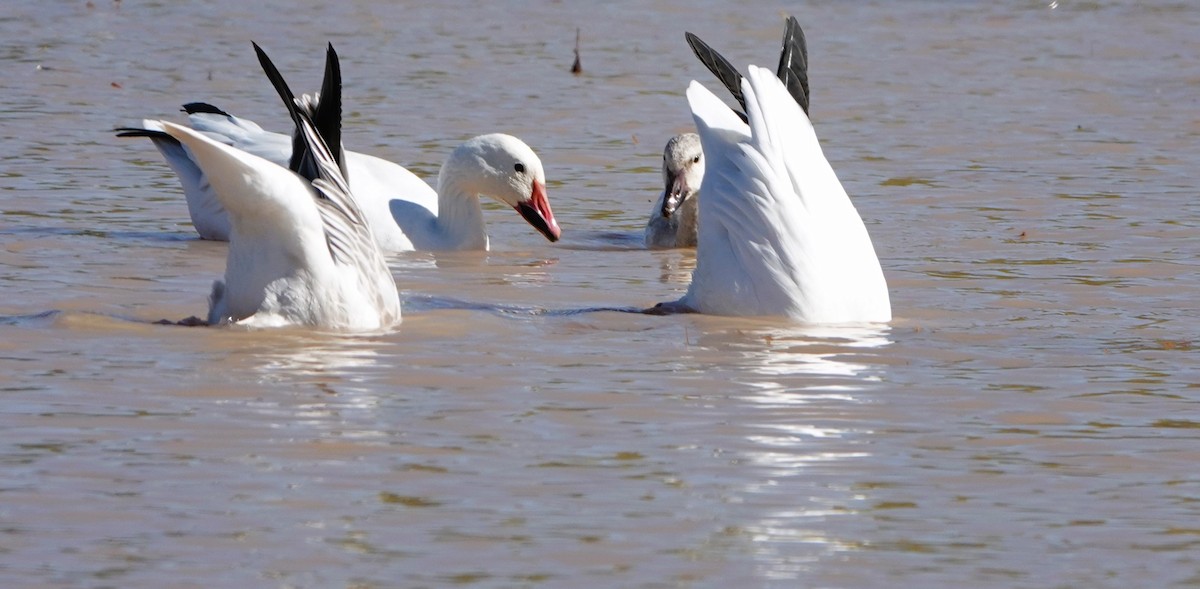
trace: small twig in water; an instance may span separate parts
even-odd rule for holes
[[[572,74],[578,75],[582,73],[582,70],[580,56],[580,28],[577,27],[576,36],[576,41],[574,53],[575,58],[571,70]]]

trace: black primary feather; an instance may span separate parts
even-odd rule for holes
[[[311,155],[315,177],[311,179],[313,188],[318,192],[317,207],[322,219],[328,251],[335,262],[351,264],[357,255],[362,253],[361,244],[368,244],[378,256],[378,249],[370,233],[364,216],[351,194],[349,186],[328,144],[316,128],[309,105],[305,105],[297,110],[297,136]]]
[[[352,198],[344,171],[341,143],[341,84],[340,67],[336,53],[330,44],[328,48],[325,76],[320,97],[316,100],[297,100],[280,73],[262,49],[254,44],[261,66],[285,103],[296,127],[293,136],[293,154],[288,167],[311,182],[317,193],[318,210],[322,218],[327,247],[333,260],[340,263],[351,263],[355,256],[356,245],[365,242],[374,244],[360,209]]]
[[[745,101],[741,91],[741,84],[742,76],[732,64],[720,54],[709,46],[695,35],[689,32],[685,32],[685,38],[697,57],[722,83],[733,96],[742,110],[736,111],[745,123],[747,119],[744,113],[746,109]]]
[[[304,101],[309,117],[314,119],[313,126],[326,143],[343,174],[345,174],[344,156],[341,141],[341,77],[338,57],[331,44],[328,47],[325,75],[319,100],[315,107],[308,101]],[[296,126],[296,130],[293,134],[293,148],[288,167],[310,181],[318,177],[319,171],[308,144],[301,135],[301,118],[298,110],[299,104],[289,86],[268,56],[256,43],[252,43],[264,72],[287,107],[289,114]]]
[[[178,145],[182,144],[177,139],[162,131],[137,128],[122,127],[113,129],[117,137],[143,137],[150,138],[154,140],[163,140]]]
[[[807,115],[809,111],[808,57],[805,36],[798,22],[794,16],[789,16],[786,23],[777,75],[788,91]]]
[[[808,56],[805,36],[797,20],[793,16],[789,16],[786,22],[777,76],[807,115],[809,110]],[[685,32],[685,38],[699,60],[711,71],[733,96],[741,108],[736,114],[745,122],[747,121],[745,100],[741,90],[741,82],[743,77],[730,62],[691,32]]]
[[[283,101],[293,122],[299,127],[301,121],[296,109],[297,109],[295,97],[290,88],[278,70],[270,59],[257,43],[251,42],[262,68]]]
[[[318,103],[312,118],[315,128],[328,147],[344,177],[348,178],[341,135],[342,113],[342,82],[339,57],[330,42],[327,46],[326,66]]]
[[[230,114],[211,104],[202,102],[193,102],[182,105],[182,110],[189,115],[201,113],[206,114],[213,114],[225,116],[231,116]]]

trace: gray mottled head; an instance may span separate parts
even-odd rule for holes
[[[664,149],[663,164],[664,198],[661,212],[664,217],[670,217],[687,199],[699,192],[704,172],[704,159],[700,139],[696,133],[684,133],[671,138]]]

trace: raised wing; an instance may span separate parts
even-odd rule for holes
[[[685,32],[685,38],[699,60],[712,72],[731,94],[742,110],[737,113],[745,122],[744,112],[746,107],[741,88],[742,76],[733,65],[718,52],[713,49],[698,37],[690,32]]]
[[[703,86],[693,81],[687,93],[707,159],[696,269],[684,303],[702,312],[735,315],[785,315],[808,322],[829,323],[890,320],[890,304],[885,280],[865,227],[824,155],[811,124],[792,95],[769,70],[752,66],[742,87],[750,125],[739,124],[730,111]]]
[[[803,31],[794,16],[789,16],[786,22],[779,63],[776,74],[778,78],[807,115],[809,111],[809,104],[808,59],[806,41]]]
[[[336,263],[351,264],[359,260],[369,260],[374,257],[386,267],[362,212],[352,195],[348,184],[327,144],[319,134],[314,121],[306,108],[300,108],[296,110],[299,123],[296,136],[303,142],[316,176],[310,180],[318,193],[316,201],[324,227],[327,242],[331,256]]]
[[[789,93],[804,112],[808,115],[810,99],[807,68],[808,60],[806,41],[803,31],[795,17],[789,16],[786,21],[777,74]],[[747,107],[742,88],[743,77],[729,61],[694,34],[685,31],[685,38],[697,57],[718,79],[727,89],[741,108],[737,113],[744,122],[748,120],[745,113]]]
[[[306,150],[307,144],[299,134],[300,123],[297,108],[303,103],[310,114],[312,122],[319,136],[324,138],[342,173],[346,177],[345,159],[341,139],[341,121],[342,111],[340,62],[331,44],[327,48],[326,68],[321,91],[318,96],[305,96],[298,101],[279,71],[265,52],[256,43],[252,43],[262,68],[288,109],[290,115],[297,128],[292,141],[293,148],[288,167],[306,178],[315,178],[317,171],[310,152]]]

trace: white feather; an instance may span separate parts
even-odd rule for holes
[[[382,254],[327,150],[317,155],[323,175],[312,182],[277,164],[188,128],[160,120],[159,127],[185,145],[195,164],[211,182],[211,191],[229,217],[230,243],[224,282],[214,284],[209,316],[210,324],[231,323],[256,326],[307,325],[331,329],[376,330],[391,327],[400,321],[401,311],[397,290]]]
[[[747,103],[748,126],[721,101],[696,81],[686,91],[706,157],[697,248],[697,264],[689,290],[679,303],[701,312],[725,315],[780,315],[811,323],[882,322],[892,319],[886,283],[867,230],[821,149],[810,121],[772,72],[752,65],[741,86]]]
[[[488,249],[488,242],[479,196],[489,196],[512,207],[544,198],[545,177],[540,159],[527,145],[513,136],[494,134],[474,138],[456,150],[443,168],[437,191],[403,166],[368,154],[345,150],[348,182],[382,250],[387,251]],[[157,139],[154,143],[180,179],[194,226],[202,238],[223,241],[229,239],[230,223],[211,186],[211,180],[190,151]],[[292,151],[291,136],[267,131],[252,121],[225,114],[198,112],[189,115],[190,126],[218,143],[230,146],[286,167]],[[557,234],[559,228],[547,201],[539,205],[544,223]],[[510,160],[520,161],[527,171],[516,183]],[[142,121],[145,129],[162,129],[158,121]],[[542,195],[534,199],[533,181],[540,184]],[[468,146],[484,146],[476,152],[463,151]],[[480,155],[491,154],[490,160]]]

